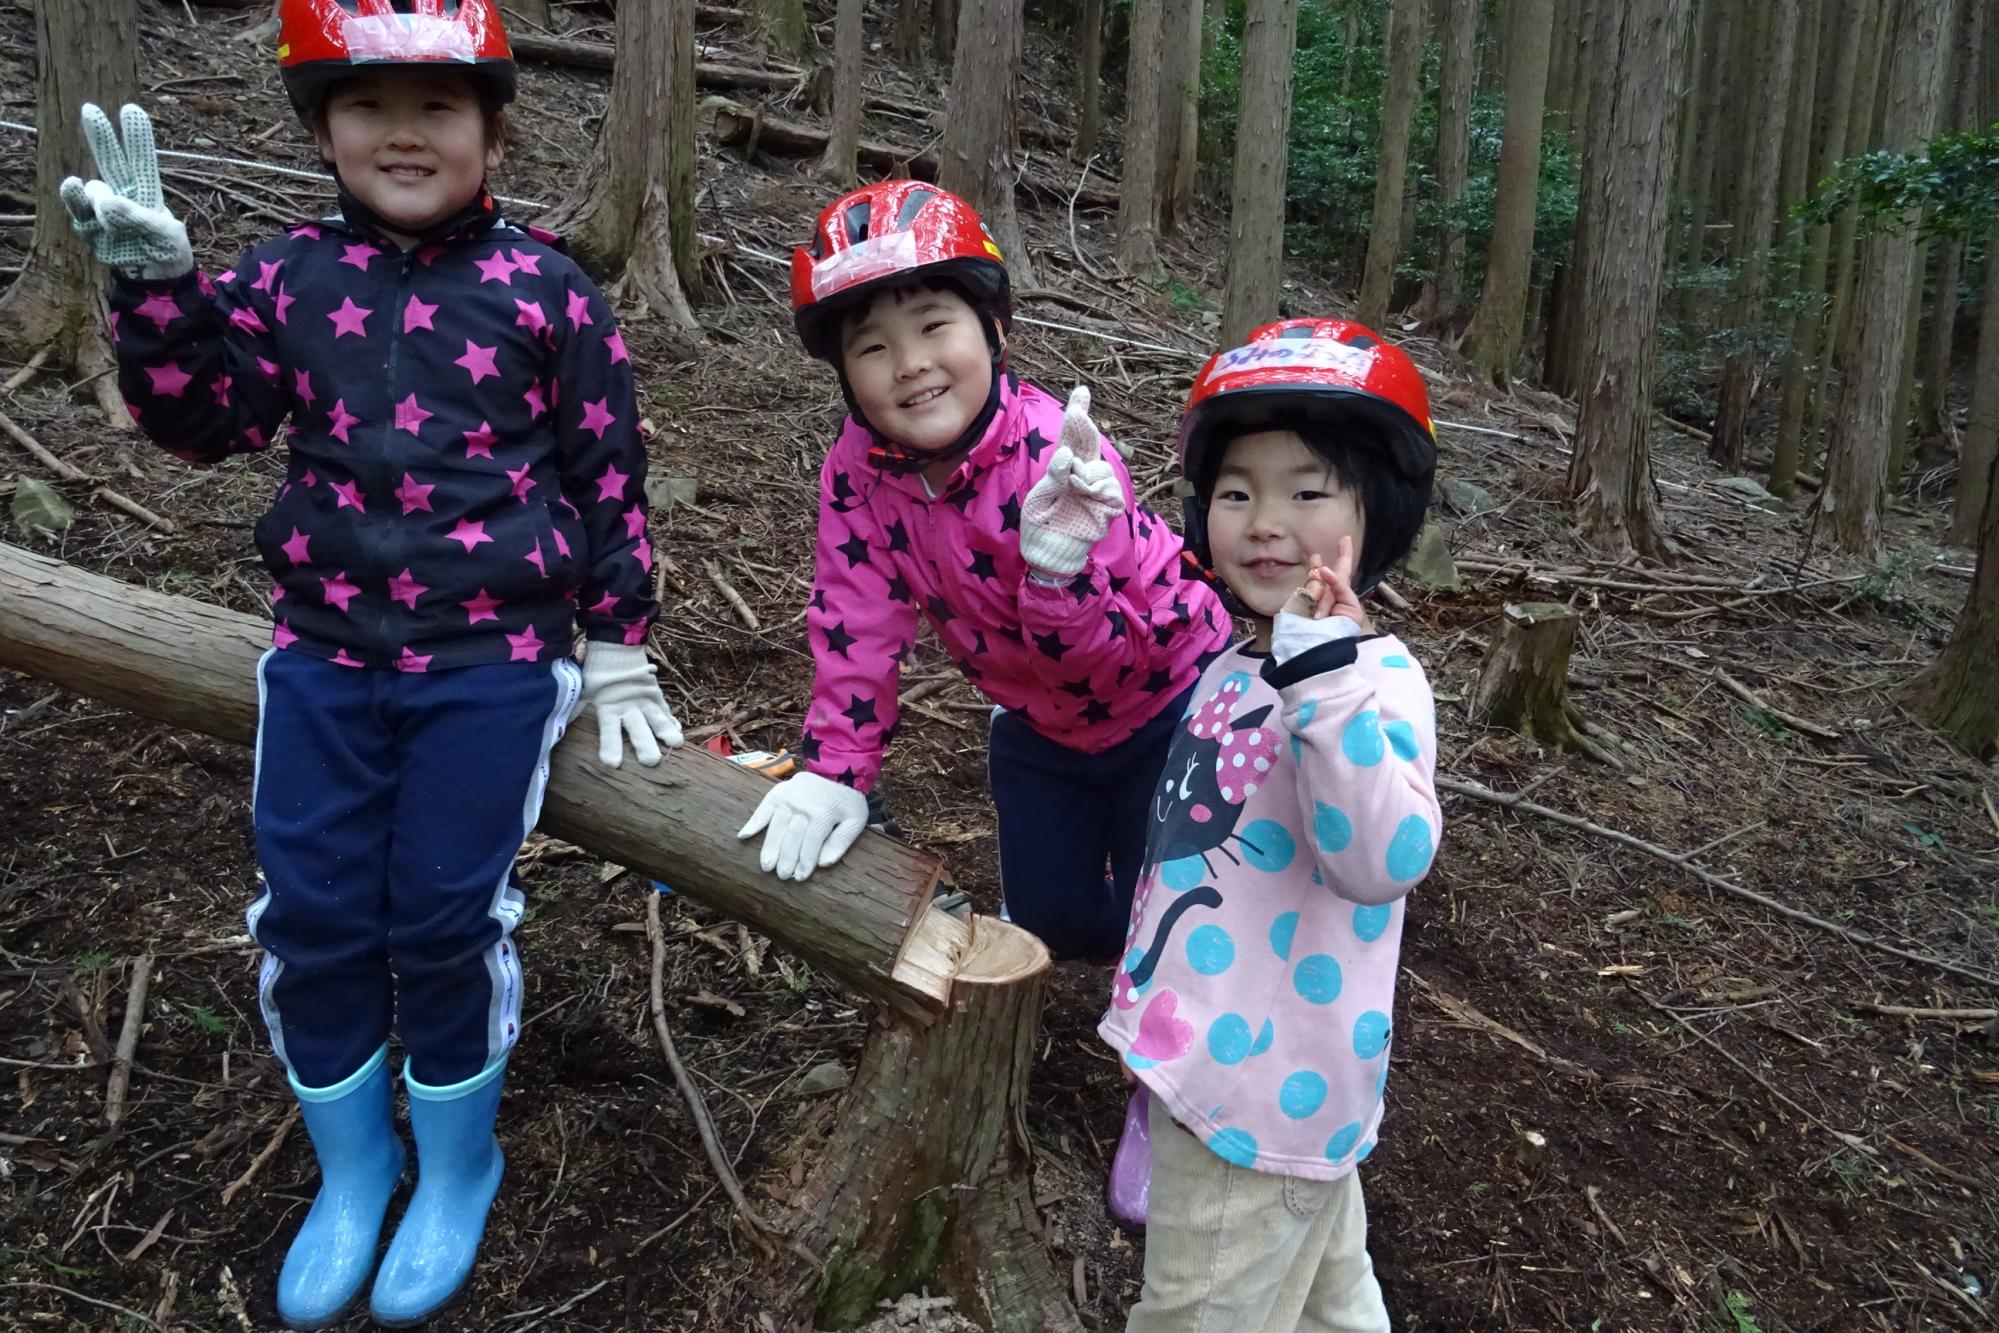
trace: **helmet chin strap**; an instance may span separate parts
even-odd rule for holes
[[[904,475],[963,457],[983,439],[999,409],[1001,379],[1004,374],[1005,355],[996,320],[988,314],[984,319],[986,336],[991,354],[991,377],[985,402],[957,438],[950,444],[938,450],[912,450],[888,438],[867,419],[854,394],[843,367],[835,366],[843,397],[853,420],[867,432],[871,441],[867,456],[878,470],[888,474]]]

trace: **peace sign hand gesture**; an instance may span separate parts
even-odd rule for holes
[[[1321,555],[1314,553],[1310,557],[1308,577],[1305,582],[1283,605],[1282,612],[1312,620],[1342,617],[1352,622],[1362,634],[1372,634],[1372,626],[1351,583],[1357,560],[1356,545],[1351,535],[1341,536],[1334,565],[1326,566]]]
[[[164,205],[152,124],[145,111],[127,103],[119,112],[123,138],[100,108],[86,102],[82,112],[82,125],[100,176],[87,182],[70,175],[58,187],[75,231],[87,241],[100,262],[147,279],[177,278],[194,267],[185,226]]]

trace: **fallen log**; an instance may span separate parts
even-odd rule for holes
[[[934,858],[878,834],[866,834],[843,861],[801,884],[781,883],[759,869],[757,846],[734,836],[767,787],[765,778],[693,746],[670,753],[657,768],[606,768],[597,762],[594,718],[576,718],[555,752],[541,828],[646,875],[749,925],[859,992],[921,1023],[942,1012],[971,931],[964,922],[927,908],[942,865]],[[254,740],[257,720],[256,661],[269,645],[269,626],[259,618],[109,579],[14,546],[0,543],[0,663],[145,716],[245,744]]]
[[[541,828],[739,919],[881,1006],[825,1148],[791,1206],[783,1323],[792,1330],[849,1326],[872,1312],[873,1303],[923,1287],[944,1292],[997,1333],[1080,1333],[1081,1327],[1041,1242],[1029,1181],[1025,1108],[1049,955],[1039,939],[990,917],[960,920],[930,906],[941,863],[880,834],[867,832],[844,859],[801,884],[780,882],[758,869],[756,848],[733,835],[767,788],[765,778],[693,746],[669,753],[657,768],[607,769],[597,762],[594,720],[579,715],[553,756]],[[0,542],[0,668],[14,669],[160,721],[247,744],[256,731],[256,662],[270,638],[267,622],[223,608],[130,585]]]

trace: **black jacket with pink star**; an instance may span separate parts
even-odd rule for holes
[[[152,282],[117,277],[111,295],[122,391],[141,429],[171,453],[202,466],[269,447],[289,421],[287,479],[254,530],[259,553],[273,576],[274,645],[347,665],[418,670],[543,659],[568,653],[579,616],[589,639],[638,644],[654,616],[641,447],[631,365],[606,300],[549,233],[483,218],[411,252],[337,217],[302,225],[249,251],[233,272]]]

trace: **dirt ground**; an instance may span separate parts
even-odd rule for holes
[[[1999,992],[1705,887],[1678,866],[1547,819],[1452,795],[1438,868],[1411,898],[1389,1119],[1366,1173],[1374,1257],[1399,1327],[1414,1330],[1888,1330],[1993,1328],[1999,1266],[1999,1034],[1977,1021],[1886,1016],[1864,1006],[1990,1007]],[[1656,445],[1665,512],[1685,559],[1667,574],[1593,564],[1568,533],[1559,501],[1571,407],[1526,390],[1494,398],[1440,345],[1416,338],[1442,425],[1443,475],[1479,486],[1439,511],[1464,581],[1380,614],[1427,662],[1439,696],[1441,772],[1632,834],[1807,914],[1976,971],[1999,970],[1999,779],[1910,722],[1893,691],[1940,647],[1964,590],[1965,553],[1936,551],[1944,499],[1917,493],[1890,513],[1891,555],[1873,568],[1842,563],[1813,541],[1808,506],[1769,513],[1718,487],[1696,439],[1669,432]],[[315,1168],[257,1018],[241,913],[252,894],[248,752],[0,673],[0,1328],[237,1330],[270,1325],[276,1266],[314,1188]],[[773,1300],[706,1162],[645,1019],[644,882],[540,837],[528,849],[527,1022],[500,1123],[510,1169],[469,1298],[438,1329],[768,1329]],[[736,739],[773,748],[794,739],[811,670],[801,627],[818,459],[840,416],[832,378],[796,352],[777,265],[827,193],[794,163],[709,149],[700,166],[708,338],[694,347],[629,324],[656,473],[695,479],[696,500],[655,511],[652,536],[665,568],[665,688],[690,729],[738,718]],[[1055,390],[1081,380],[1163,508],[1174,420],[1217,303],[1223,227],[1204,215],[1165,250],[1171,290],[1109,278],[1109,214],[1068,214],[1075,167],[1037,152],[1029,178],[1038,280],[1082,305],[1023,300],[1015,365]],[[868,1014],[760,939],[677,896],[667,900],[669,1017],[747,1183],[771,1207],[795,1188],[832,1103],[797,1091],[807,1069],[855,1060]],[[256,613],[265,605],[248,527],[274,489],[274,456],[197,473],[106,425],[57,378],[42,377],[0,405],[43,443],[179,525],[164,537],[67,489],[79,518],[60,538],[5,536],[105,574]],[[1092,1327],[1118,1328],[1140,1285],[1140,1250],[1106,1222],[1101,1187],[1125,1099],[1115,1063],[1093,1036],[1107,978],[1076,966],[1053,985],[1029,1113],[1049,1246]],[[227,42],[245,15],[145,4],[146,80],[162,146],[310,168],[265,50]],[[904,723],[884,789],[914,839],[946,855],[981,911],[998,909],[979,696],[950,676]],[[1468,722],[1465,709],[1503,602],[1553,598],[1582,612],[1573,694],[1624,769],[1538,748]],[[224,165],[170,162],[168,181],[203,262],[221,268],[253,237],[326,207],[331,193],[304,181]],[[605,75],[528,66],[504,193],[546,202],[570,190],[604,97]],[[136,955],[156,958],[125,1121],[106,1131],[104,1061],[119,1031]],[[0,120],[33,119],[28,11],[0,6]],[[1058,129],[1067,118],[1065,37],[1034,28],[1029,116]],[[0,128],[0,214],[33,210],[33,140]],[[1300,313],[1344,308],[1323,275],[1296,267],[1286,297]],[[939,97],[933,71],[882,71],[882,89],[914,100]],[[702,571],[712,559],[763,621],[748,630]],[[737,64],[759,59],[741,32],[705,26],[700,40]],[[915,1299],[884,1326],[943,1328],[949,1312]],[[0,493],[40,468],[7,444]],[[950,672],[925,644],[904,683]],[[26,232],[0,230],[0,266],[18,263]],[[883,119],[871,132],[920,143],[919,126]]]

